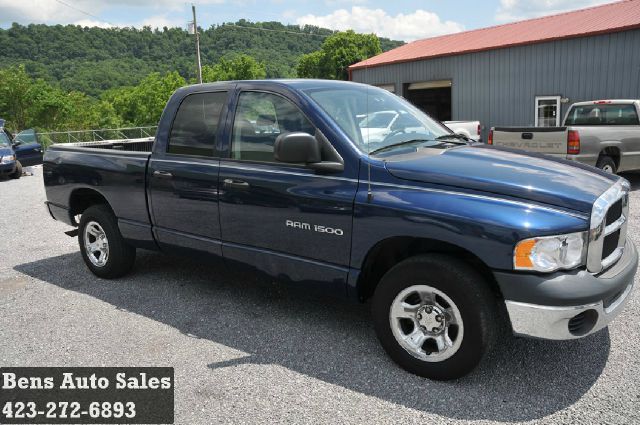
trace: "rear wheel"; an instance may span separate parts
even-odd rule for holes
[[[22,166],[20,162],[18,161],[16,161],[16,167],[14,173],[11,174],[11,178],[14,179],[19,179],[22,175]]]
[[[112,211],[105,205],[95,205],[86,209],[81,216],[79,231],[79,240],[80,250],[86,265],[96,275],[103,278],[116,278],[124,275],[130,271],[134,264],[136,253],[135,248],[126,243],[119,230],[116,218]]]
[[[455,379],[464,376],[476,367],[485,353],[489,351],[494,341],[498,323],[495,297],[482,277],[464,262],[442,255],[435,254],[412,257],[400,263],[387,272],[376,289],[373,301],[373,310],[376,332],[383,347],[393,360],[409,372],[432,379],[441,380]]]
[[[608,173],[615,174],[617,170],[616,164],[614,160],[609,156],[605,155],[601,155],[598,160],[596,166],[598,168]]]

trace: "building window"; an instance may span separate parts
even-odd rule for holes
[[[561,96],[536,96],[535,101],[535,127],[552,127],[560,125],[560,113]]]
[[[392,93],[395,93],[395,84],[384,84],[376,86],[378,87],[388,91]]]

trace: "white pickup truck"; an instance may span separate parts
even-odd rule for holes
[[[478,142],[481,138],[481,133],[482,127],[480,121],[445,121],[442,123],[455,133],[461,135],[465,136],[471,140]]]
[[[526,151],[541,153],[576,161],[595,166],[609,173],[634,170],[640,170],[640,100],[599,100],[576,103],[570,107],[564,119],[562,127],[496,127],[491,129],[487,143],[499,146],[521,149]]]

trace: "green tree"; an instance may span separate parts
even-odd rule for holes
[[[102,100],[111,105],[113,110],[119,115],[119,120],[115,120],[121,124],[134,126],[157,125],[165,105],[174,91],[186,84],[186,80],[175,71],[164,75],[157,73],[151,73],[136,86],[109,90],[103,95]],[[102,104],[100,107],[105,110],[106,105]]]
[[[231,58],[222,58],[213,66],[207,65],[203,66],[202,73],[203,82],[227,81],[232,80],[247,80],[262,79],[266,77],[266,68],[264,63],[257,61],[249,55],[242,54]]]
[[[301,56],[296,68],[297,76],[301,78],[323,78],[327,73],[325,70],[325,65],[324,61],[325,53],[320,50]]]
[[[7,120],[10,127],[14,129],[20,129],[25,127],[29,119],[29,110],[31,103],[30,96],[32,93],[32,88],[33,82],[26,72],[24,66],[20,65],[0,70],[0,116]]]
[[[326,38],[319,51],[304,55],[300,59],[296,69],[299,77],[310,78],[320,78],[348,80],[348,67],[353,64],[381,53],[380,39],[374,34],[358,34],[351,30],[342,32],[338,32]]]

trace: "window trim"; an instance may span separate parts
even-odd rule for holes
[[[282,94],[268,90],[256,89],[240,89],[237,94],[230,126],[228,150],[224,159],[235,161],[242,163],[269,164],[295,167],[300,168],[309,168],[304,164],[298,164],[273,161],[264,161],[233,158],[234,131],[237,112],[240,102],[240,98],[243,93],[261,93],[274,95],[284,99],[293,105],[307,120],[314,128],[315,132],[320,131],[316,125],[309,117],[293,100]]]
[[[539,125],[539,100],[556,100],[556,106],[557,110],[556,115],[556,121],[555,125],[556,127],[560,126],[561,106],[561,95],[546,95],[544,96],[535,96],[535,101],[534,106],[535,112],[535,116],[534,127],[543,127]]]
[[[223,116],[225,107],[228,106],[229,100],[229,96],[233,89],[227,89],[225,90],[199,91],[189,93],[182,98],[179,104],[176,108],[168,133],[166,145],[163,154],[165,155],[174,155],[183,158],[194,158],[217,159],[221,158],[221,153],[217,148],[217,143],[222,129],[220,124]],[[217,93],[226,93],[226,97],[224,101],[222,109],[219,113],[216,133],[214,142],[212,146],[212,156],[192,154],[183,154],[168,152],[171,145],[172,134],[177,116],[185,100],[191,96],[205,94],[215,94]]]

